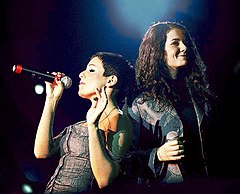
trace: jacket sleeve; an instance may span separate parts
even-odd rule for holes
[[[128,107],[127,110],[128,115],[132,122],[133,130],[133,138],[132,143],[127,159],[125,159],[125,165],[128,170],[126,171],[134,176],[145,178],[155,177],[159,175],[163,169],[164,166],[163,163],[158,160],[156,156],[157,148],[158,144],[154,144],[154,142],[152,146],[146,146],[151,142],[145,142],[144,137],[142,141],[142,136],[145,136],[145,134],[141,134],[143,130],[144,131],[148,131],[146,132],[151,133],[150,129],[146,128],[146,124],[144,127],[143,124],[143,119],[141,116],[139,107],[138,107],[136,102],[134,101],[131,107]],[[157,137],[154,141],[159,143],[159,141]],[[154,133],[150,135],[154,136]]]

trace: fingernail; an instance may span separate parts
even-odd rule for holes
[[[93,100],[97,101],[99,99],[96,97],[94,97]]]

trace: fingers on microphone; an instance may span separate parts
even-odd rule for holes
[[[180,150],[169,153],[169,159],[172,160],[181,160],[179,159],[184,158],[184,154],[182,153],[185,151],[178,151]]]
[[[61,72],[52,72],[51,74],[55,76],[57,75],[57,76],[61,77],[65,76],[65,74]]]
[[[172,140],[165,143],[172,146],[174,145],[178,145],[178,140]]]
[[[178,146],[173,146],[172,145],[171,150],[170,153],[169,151],[170,155],[175,156],[183,155],[184,154],[184,150],[182,146],[176,145]]]
[[[180,155],[182,156],[173,156],[168,158],[173,161],[176,160],[174,161],[182,159],[184,156],[185,155]]]
[[[178,155],[183,155],[184,154],[184,150],[182,149],[183,150],[178,150]]]
[[[178,144],[185,144],[185,141],[183,137],[179,137],[178,140]]]
[[[179,149],[184,149],[184,145],[179,145]]]

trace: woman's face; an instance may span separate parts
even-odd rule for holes
[[[180,29],[174,28],[167,33],[167,38],[165,44],[165,60],[168,66],[172,67],[175,71],[178,67],[185,66],[187,63],[187,58],[186,54],[187,50],[187,46],[185,44],[185,38],[184,31]]]
[[[82,71],[79,75],[80,81],[79,85],[79,89],[78,94],[83,98],[92,99],[94,96],[95,98],[95,90],[97,87],[100,91],[103,85],[105,85],[107,81],[107,77],[103,76],[104,70],[102,62],[98,57],[95,57],[91,59],[87,65],[86,70]]]

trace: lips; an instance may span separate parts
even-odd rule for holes
[[[180,56],[186,57],[186,53],[182,53],[180,54],[177,55]]]
[[[80,82],[79,85],[84,85],[85,83],[84,82]]]
[[[178,58],[182,58],[186,59],[186,55],[178,55]]]

